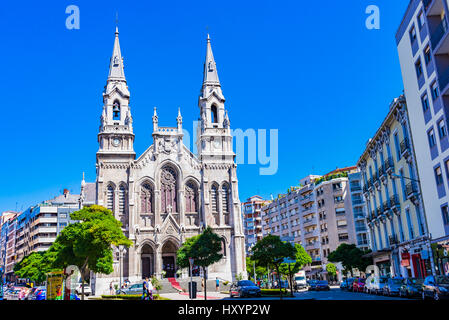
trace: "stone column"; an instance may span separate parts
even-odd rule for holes
[[[158,245],[160,246],[157,246],[155,254],[155,273],[157,278],[160,279],[161,279],[162,265],[162,245]]]
[[[223,207],[223,202],[221,188],[220,186],[218,189],[217,206],[218,206],[219,222],[219,226],[223,226],[224,224]]]
[[[160,203],[161,199],[160,198],[160,190],[154,190],[154,212],[155,226],[159,224],[160,226],[161,222],[161,219],[160,214],[161,210]]]
[[[185,192],[182,188],[182,185],[179,189],[178,194],[178,202],[177,207],[178,205],[179,218],[180,216],[179,220],[180,224],[185,226],[186,225],[185,220]]]

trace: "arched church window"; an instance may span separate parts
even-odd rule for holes
[[[221,243],[222,247],[220,252],[223,256],[223,258],[225,258],[227,253],[226,250],[226,240],[223,238],[221,238]]]
[[[218,112],[217,107],[216,105],[212,105],[211,108],[211,117],[212,123],[218,123]]]
[[[112,210],[110,211],[114,212],[114,187],[111,185],[110,184],[107,188],[106,197],[106,203],[107,209]]]
[[[198,212],[198,190],[195,183],[193,181],[189,181],[186,185],[185,190],[186,210],[186,212],[190,213],[194,213]]]
[[[113,104],[113,120],[120,120],[120,105],[119,101],[116,100]]]
[[[162,213],[177,212],[177,175],[175,170],[171,166],[167,166],[162,168],[161,175],[161,205]]]
[[[124,185],[120,185],[119,190],[118,196],[119,204],[119,215],[124,215],[126,211],[126,188]]]
[[[228,184],[224,183],[221,189],[222,195],[222,203],[223,213],[229,213],[229,188]]]
[[[213,213],[217,213],[218,211],[218,187],[214,184],[211,189],[211,199],[212,211]]]
[[[142,185],[141,190],[141,212],[144,213],[152,213],[153,211],[153,190],[152,186],[148,183],[146,183]]]

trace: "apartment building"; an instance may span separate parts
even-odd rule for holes
[[[449,249],[449,141],[447,125],[449,106],[449,43],[448,16],[449,8],[447,0],[411,0],[409,4],[396,34],[396,39],[410,124],[410,129],[414,145],[427,222],[433,250],[431,254],[434,259],[436,272],[449,274],[449,267],[444,271],[444,264],[449,266],[449,262],[447,258],[440,259],[436,247]]]
[[[371,247],[373,251],[370,255],[382,274],[406,277],[423,277],[432,272],[432,262],[430,258],[430,245],[424,211],[413,143],[410,130],[405,96],[400,96],[391,103],[388,114],[374,136],[368,143],[358,162],[363,179],[363,191],[367,204],[367,223],[369,227],[372,243]]]
[[[353,172],[348,175],[349,185],[350,192],[353,211],[353,216],[354,226],[356,238],[356,244],[359,249],[366,251],[370,249],[370,240],[366,222],[366,203],[362,191],[362,178],[360,172]]]
[[[265,200],[260,196],[256,195],[249,198],[241,205],[242,207],[243,222],[245,238],[245,244],[246,254],[249,255],[250,253],[250,248],[257,243],[257,241],[261,240],[263,236],[262,230],[262,226],[261,207],[269,203],[269,201]]]
[[[349,167],[341,169],[337,169],[323,176],[310,175],[300,180],[300,187],[291,187],[287,194],[281,195],[270,203],[262,208],[262,229],[264,235],[273,234],[282,237],[293,237],[294,242],[302,245],[312,258],[312,263],[305,267],[307,278],[326,278],[325,268],[327,263],[327,256],[342,243],[356,243],[356,239],[351,194],[348,175],[357,171],[357,167]]]

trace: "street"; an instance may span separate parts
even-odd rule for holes
[[[344,300],[402,300],[405,298],[394,297],[390,297],[378,295],[374,295],[363,293],[357,293],[353,292],[343,291],[339,288],[334,287],[329,291],[308,291],[304,290],[296,293],[294,298],[289,297],[283,297],[284,300]],[[262,300],[279,300],[279,297],[272,297],[250,298],[228,298],[223,299],[226,300],[255,300],[253,299]]]

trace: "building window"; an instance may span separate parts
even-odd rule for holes
[[[447,130],[445,124],[445,120],[443,119],[438,122],[438,128],[440,139],[441,139],[447,136]]]
[[[218,123],[218,112],[217,107],[215,104],[211,106],[211,117],[212,123]]]
[[[191,213],[197,213],[198,211],[198,194],[196,184],[192,181],[190,181],[186,184],[185,191],[186,212]]]
[[[439,96],[439,91],[436,81],[434,81],[431,86],[432,99],[434,100],[438,98]]]
[[[119,188],[119,209],[119,215],[123,215],[125,214],[126,206],[126,190],[125,186],[121,185]]]
[[[435,146],[436,142],[434,132],[434,130],[432,129],[428,131],[428,136],[429,144],[430,148],[433,148]]]
[[[112,185],[110,185],[107,187],[106,200],[107,209],[112,210],[110,211],[114,212],[114,189]]]
[[[221,187],[222,197],[222,203],[223,213],[229,213],[229,188],[227,184],[223,184],[222,189]],[[287,217],[287,214],[285,214],[285,217]]]
[[[148,183],[142,184],[140,198],[141,196],[141,213],[152,213],[153,211],[153,190],[152,186]]]
[[[425,113],[429,108],[429,102],[427,94],[428,93],[424,94],[421,98],[423,110]]]
[[[436,182],[438,186],[442,184],[443,182],[443,178],[441,168],[439,165],[438,167],[434,169],[435,174]]]
[[[213,185],[211,189],[211,196],[212,212],[217,213],[218,211],[218,187],[215,185]],[[274,223],[276,217],[274,217],[273,220]]]
[[[161,181],[161,212],[166,213],[177,212],[177,175],[175,170],[171,166],[167,166],[162,169],[160,181]]]
[[[443,220],[445,225],[448,225],[449,223],[449,212],[448,205],[445,205],[441,208]]]
[[[396,150],[397,161],[400,161],[401,157],[400,147],[398,135],[397,131],[394,135],[395,150]]]
[[[431,62],[432,58],[430,50],[430,46],[428,44],[427,46],[424,50],[424,56],[426,65],[427,65]]]
[[[420,57],[416,63],[415,62],[415,67],[418,79],[419,78],[422,76],[423,72],[422,67],[421,60]]]
[[[411,43],[414,43],[415,42],[417,37],[416,32],[416,30],[414,26],[413,26],[409,32],[410,36]]]
[[[410,239],[408,240],[414,239],[414,231],[413,226],[411,220],[410,214],[410,210],[408,209],[405,210],[406,214],[407,224],[408,226]]]
[[[418,14],[417,18],[419,30],[421,30],[425,23],[423,11],[422,11]]]

